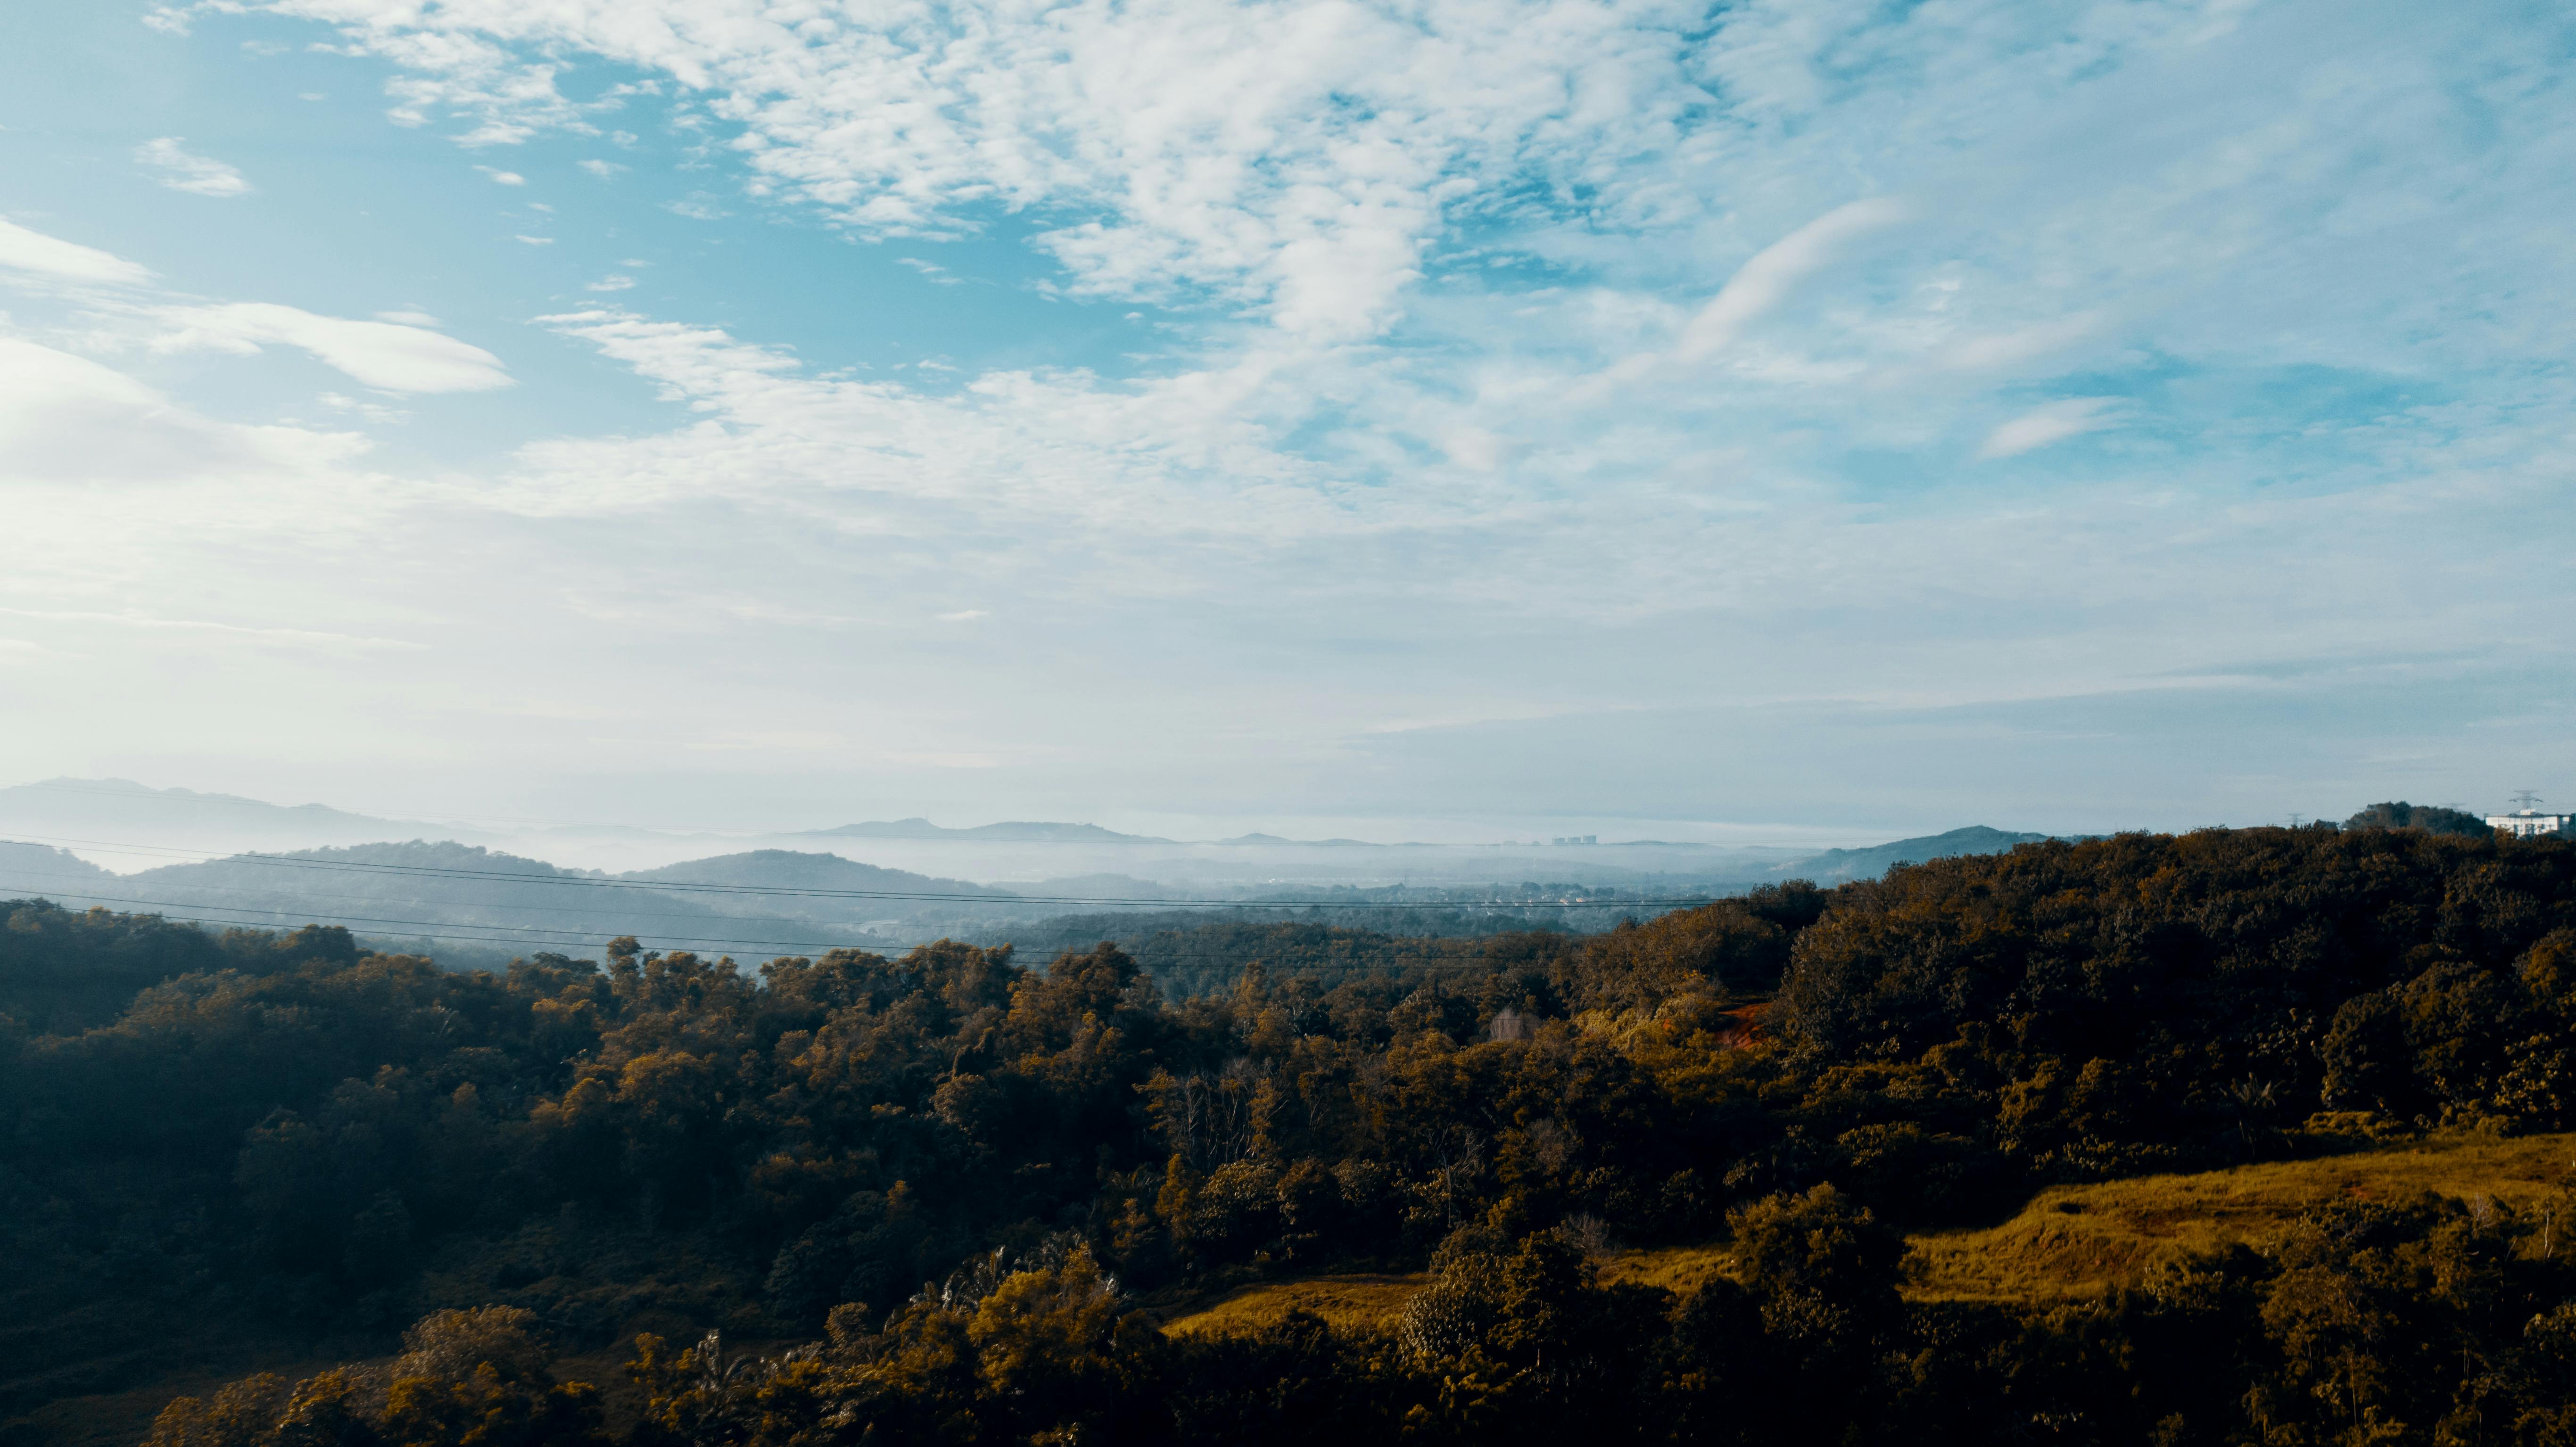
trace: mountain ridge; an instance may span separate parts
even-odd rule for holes
[[[2006,852],[2019,844],[2047,842],[2053,835],[2007,831],[1976,824],[1935,835],[1915,837],[1856,849],[1831,849],[1803,859],[1774,866],[1771,872],[1781,878],[1807,878],[1824,885],[1880,876],[1898,863],[1920,863],[1958,856]]]
[[[816,830],[796,831],[790,837],[858,838],[1006,842],[1128,843],[1166,845],[1181,842],[1157,837],[1125,834],[1092,824],[1039,821],[1008,821],[976,826],[957,827],[939,826],[920,816],[893,821],[869,821]]]

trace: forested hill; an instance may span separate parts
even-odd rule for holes
[[[1905,839],[1866,848],[1828,850],[1805,859],[1775,867],[1775,874],[1837,884],[1853,880],[1879,878],[1896,865],[1962,856],[2001,853],[2022,844],[2045,842],[2050,835],[2004,831],[1985,826],[1970,826],[1936,835]]]
[[[1232,992],[1175,1001],[1114,946],[1031,960],[971,945],[777,959],[748,974],[686,953],[532,957],[500,976],[357,952],[338,931],[214,940],[146,922],[17,905],[0,942],[0,1252],[18,1268],[4,1413],[150,1376],[183,1331],[378,1333],[437,1310],[393,1367],[244,1386],[164,1416],[163,1444],[283,1444],[327,1419],[336,1441],[466,1443],[471,1423],[521,1422],[515,1441],[584,1441],[611,1429],[638,1444],[1105,1441],[1632,1441],[2561,1442],[2576,1426],[2576,1289],[2559,1214],[2518,1214],[2488,1198],[2348,1199],[2256,1249],[2170,1257],[2111,1298],[2045,1307],[1907,1297],[1898,1230],[1997,1220],[2041,1184],[2220,1166],[2454,1129],[2509,1133],[2576,1126],[2576,846],[2384,830],[2272,829],[2034,844],[1823,890],[1785,885],[1585,939],[1538,935],[1335,978],[1248,970]],[[1155,1323],[1213,1285],[1286,1272],[1430,1269],[1391,1335],[1299,1318],[1240,1337],[1176,1339]],[[1719,1244],[1726,1269],[1676,1290],[1596,1283],[1585,1260],[1603,1242]],[[538,1335],[633,1357],[640,1394],[611,1421],[589,1389],[553,1384]],[[814,1341],[784,1358],[628,1340],[635,1330]],[[95,1001],[176,969],[110,1013]]]
[[[923,893],[1010,901],[1016,898],[1011,891],[855,862],[835,855],[772,849],[696,859],[654,869],[625,872],[617,878],[651,884],[733,885],[762,890],[872,891],[889,896]],[[814,901],[798,902],[792,896],[773,907],[815,908]],[[833,911],[836,916],[850,912],[844,904]]]
[[[429,840],[256,852],[114,874],[59,847],[0,839],[0,898],[17,894],[230,926],[289,928],[315,921],[344,925],[377,950],[422,952],[454,968],[504,969],[514,954],[547,949],[578,953],[625,932],[653,947],[750,958],[844,946],[898,950],[942,936],[1051,952],[1113,939],[1153,957],[1150,967],[1175,994],[1226,988],[1243,965],[1284,948],[1292,958],[1264,962],[1331,975],[1469,947],[1393,945],[1363,936],[1464,938],[1539,930],[1592,933],[1620,918],[1800,876],[1835,882],[1876,875],[1895,862],[1997,850],[2040,837],[1976,828],[1856,850],[1831,850],[1786,873],[1738,859],[1735,873],[1661,873],[1603,861],[1603,851],[1567,849],[1550,858],[1482,860],[1498,872],[1541,864],[1551,873],[1414,883],[1164,882],[1109,873],[1055,877],[1008,888],[884,867],[808,850],[756,849],[610,875],[477,846]],[[1284,921],[1342,932],[1327,939],[1309,927],[1300,945],[1239,926]],[[120,862],[154,858],[120,851]]]
[[[415,841],[241,855],[112,875],[62,850],[0,840],[0,882],[57,901],[251,926],[289,927],[314,918],[346,923],[355,935],[380,941],[412,941],[475,965],[505,966],[513,950],[576,949],[628,932],[677,947],[751,955],[821,948],[822,944],[888,938],[910,942],[1030,913],[1007,890],[866,865],[827,855],[764,849],[609,877],[467,844]]]

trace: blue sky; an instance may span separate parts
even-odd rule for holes
[[[1480,838],[1569,829],[1732,840],[1784,829],[2180,827],[2340,812],[2385,797],[2486,804],[2522,786],[2571,797],[2571,376],[2576,26],[2558,6],[2230,0],[2048,5],[1495,0],[918,6],[803,0],[346,0],[0,4],[0,496],[17,539],[0,585],[0,721],[14,773],[106,775],[368,807],[781,828],[872,815],[1075,817],[1150,829]]]

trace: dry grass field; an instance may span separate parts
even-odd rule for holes
[[[2394,1144],[2321,1158],[2267,1163],[2213,1172],[2149,1176],[2100,1184],[2047,1188],[2008,1221],[1986,1228],[1915,1236],[1909,1294],[1924,1299],[2035,1301],[2094,1295],[2134,1281],[2160,1257],[2207,1252],[2261,1241],[2313,1206],[2341,1197],[2390,1200],[2424,1192],[2464,1199],[2482,1195],[2521,1211],[2559,1200],[2576,1181],[2576,1135],[2503,1138],[2470,1135]]]
[[[2576,1182],[2576,1134],[2502,1138],[2469,1135],[2381,1145],[2326,1157],[2043,1190],[2010,1219],[1989,1227],[1912,1236],[1907,1295],[1913,1299],[2041,1302],[2095,1295],[2138,1280],[2159,1258],[2257,1244],[2317,1204],[2345,1196],[2389,1200],[2425,1191],[2464,1199],[2484,1195],[2519,1212],[2565,1201]],[[1248,1285],[1169,1322],[1173,1332],[1236,1332],[1268,1324],[1301,1307],[1340,1327],[1389,1324],[1429,1278],[1417,1274],[1324,1276]],[[1634,1281],[1684,1292],[1732,1267],[1722,1244],[1612,1253],[1601,1263],[1604,1281]]]
[[[2391,1200],[2426,1191],[2462,1199],[2484,1195],[2517,1212],[2552,1207],[2576,1216],[2576,1134],[2501,1138],[2467,1135],[2388,1144],[2318,1158],[2046,1189],[1998,1225],[1913,1236],[1907,1292],[1914,1299],[2039,1302],[2095,1295],[2137,1280],[2161,1257],[2259,1243],[2311,1207],[2342,1196]],[[251,1370],[272,1370],[293,1378],[369,1349],[361,1344],[290,1341],[208,1323],[155,1371],[101,1358],[75,1363],[101,1386],[60,1398],[6,1425],[0,1440],[101,1447],[135,1440],[161,1405],[181,1392],[203,1392]],[[1389,1325],[1428,1278],[1419,1274],[1344,1274],[1259,1283],[1188,1303],[1167,1324],[1175,1333],[1230,1332],[1259,1328],[1301,1308],[1345,1329]],[[1658,1285],[1682,1294],[1731,1269],[1729,1252],[1719,1244],[1612,1253],[1601,1262],[1603,1279]],[[562,1375],[601,1384],[621,1417],[630,1406],[621,1367],[630,1348],[620,1341],[559,1364]],[[50,1325],[21,1324],[16,1330],[66,1333],[80,1318],[38,1312]],[[690,1335],[675,1319],[637,1317],[631,1328]],[[8,1383],[32,1394],[38,1382]],[[113,1310],[119,1304],[99,1302],[89,1312]]]
[[[1391,1321],[1430,1278],[1420,1274],[1352,1274],[1319,1276],[1252,1284],[1167,1321],[1166,1330],[1187,1334],[1249,1331],[1275,1324],[1294,1310],[1306,1310],[1340,1329],[1371,1328]]]

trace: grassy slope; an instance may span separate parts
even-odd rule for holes
[[[2136,1277],[2161,1254],[2258,1242],[2311,1205],[2345,1194],[2391,1198],[2423,1189],[2460,1198],[2483,1194],[2522,1210],[2576,1187],[2576,1134],[2502,1139],[2459,1137],[2220,1171],[2046,1189],[2009,1220],[1988,1228],[1917,1235],[1911,1295],[1919,1299],[2044,1300],[2095,1294]],[[131,1368],[112,1352],[65,1351],[99,1380],[86,1394],[66,1396],[0,1427],[0,1440],[95,1445],[132,1441],[170,1396],[205,1390],[251,1370],[273,1370],[291,1378],[384,1347],[354,1340],[325,1343],[262,1335],[232,1323],[179,1321],[158,1342],[159,1361]],[[1175,1332],[1233,1331],[1271,1322],[1300,1307],[1344,1328],[1389,1323],[1427,1279],[1417,1273],[1323,1276],[1255,1284],[1195,1304],[1169,1324]],[[679,1339],[694,1338],[687,1311],[643,1310],[621,1300],[619,1340],[558,1364],[559,1375],[603,1386],[616,1416],[630,1413],[621,1370],[632,1329],[651,1329]],[[1603,1263],[1604,1279],[1638,1281],[1684,1292],[1730,1267],[1722,1245],[1617,1253]],[[153,1310],[147,1304],[97,1301],[66,1318],[56,1302],[37,1312],[24,1289],[0,1295],[0,1314],[56,1339],[90,1314]],[[477,1294],[469,1283],[450,1283],[457,1299]]]
[[[2389,1199],[2422,1191],[2463,1198],[2484,1194],[2518,1210],[2551,1200],[2576,1184],[2576,1134],[2504,1139],[2471,1136],[2378,1147],[2330,1157],[2043,1190],[2012,1218],[1993,1227],[1915,1235],[1909,1296],[1921,1300],[2041,1301],[2093,1295],[2131,1281],[2161,1256],[2258,1243],[2305,1210],[2341,1195]],[[1259,1327],[1301,1307],[1343,1327],[1388,1324],[1428,1278],[1418,1275],[1352,1275],[1269,1282],[1245,1287],[1169,1323],[1177,1332],[1224,1332]],[[1604,1280],[1634,1280],[1684,1292],[1730,1267],[1724,1247],[1695,1246],[1613,1254],[1603,1265]]]
[[[2556,1197],[2576,1181],[2576,1135],[2544,1135],[2509,1139],[2454,1137],[2307,1160],[2268,1163],[2215,1172],[2158,1176],[2044,1190],[2013,1219],[1990,1228],[1914,1237],[1916,1274],[1910,1294],[1926,1299],[2037,1300],[2096,1294],[2136,1278],[2159,1257],[2257,1243],[2311,1206],[2344,1196],[2389,1200],[2424,1191],[2463,1199],[2484,1194],[2519,1210]]]

